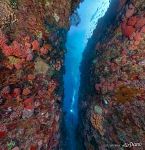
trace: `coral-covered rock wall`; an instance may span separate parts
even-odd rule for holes
[[[145,101],[145,0],[122,0],[117,5],[115,0],[112,0],[108,11],[104,17],[100,20],[92,38],[90,40],[86,49],[81,68],[82,76],[80,91],[80,122],[79,133],[80,145],[84,145],[84,149],[91,150],[120,150],[122,147],[131,148],[135,150],[139,149],[141,150],[145,149],[144,141],[145,141]]]
[[[59,129],[61,113],[61,104],[63,93],[63,83],[62,79],[63,71],[63,65],[66,34],[69,27],[69,17],[80,0],[73,1],[63,0],[0,0],[0,150],[50,150],[58,148],[60,135]]]

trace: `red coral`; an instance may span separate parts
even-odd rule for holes
[[[26,57],[28,52],[27,51],[26,47],[24,50],[23,47],[20,45],[21,44],[16,41],[13,41],[12,45],[9,46],[5,44],[4,46],[3,44],[3,50],[2,48],[3,53],[7,56],[13,55],[17,57]]]
[[[13,51],[11,46],[5,45],[4,44],[2,51],[6,56],[8,56],[13,55]]]
[[[36,40],[35,39],[32,43],[32,49],[35,50],[39,50],[40,46],[39,48],[39,42]]]
[[[136,16],[132,16],[134,17],[129,18],[129,21],[128,19],[127,25],[132,26],[134,26],[136,24],[137,20],[138,20]]]
[[[21,92],[20,88],[15,88],[13,92],[13,96],[15,97],[19,96]]]
[[[34,145],[33,144],[30,148],[30,150],[37,150],[36,146]]]
[[[145,18],[143,17],[141,18],[137,21],[137,22],[135,26],[136,28],[140,28],[144,26],[145,24]]]
[[[17,56],[18,57],[22,55],[21,48],[20,44],[16,41],[13,41],[13,48],[12,46],[13,55]]]
[[[124,23],[121,24],[122,31],[123,35],[124,35],[129,38],[130,38],[133,33],[135,32],[135,28],[131,26],[126,25],[125,21]]]
[[[0,125],[0,139],[5,137],[7,133],[7,129],[5,125],[1,124]]]
[[[135,37],[134,35],[134,40],[139,41],[143,40],[142,39],[141,34],[140,32],[136,32]]]
[[[28,98],[24,100],[24,105],[25,109],[27,109],[32,110],[33,108],[33,98]]]
[[[6,136],[6,132],[4,131],[0,131],[0,138],[4,138]]]

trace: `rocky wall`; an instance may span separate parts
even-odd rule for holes
[[[80,145],[85,147],[82,149],[93,150],[119,150],[123,149],[144,150],[145,148],[144,142],[145,138],[145,131],[144,127],[145,123],[145,111],[144,113],[145,105],[145,61],[144,63],[145,55],[145,0],[130,0],[126,1],[121,0],[118,6],[113,4],[117,1],[112,0],[107,13],[99,22],[92,38],[91,38],[85,51],[83,61],[81,67],[81,76],[80,99],[79,97],[80,105],[80,122],[78,134]]]
[[[69,27],[69,17],[73,10],[78,5],[79,0],[74,1],[72,0],[18,0],[0,0],[0,150],[49,150],[58,149],[60,135],[59,128],[61,120],[61,107],[63,92],[63,83],[62,78],[64,71],[63,66],[65,47],[66,34]]]

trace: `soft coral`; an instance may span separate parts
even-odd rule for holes
[[[137,22],[135,26],[136,28],[140,28],[144,26],[145,24],[145,17],[141,17]]]
[[[127,23],[127,25],[132,26],[134,26],[136,23],[138,19],[136,16],[132,16],[131,19],[130,17]]]
[[[133,33],[135,32],[135,28],[132,26],[128,26],[124,21],[121,25],[123,35],[124,35],[129,38],[130,38]]]

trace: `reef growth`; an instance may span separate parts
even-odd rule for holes
[[[59,148],[61,113],[61,104],[63,93],[63,84],[62,80],[63,72],[63,65],[65,46],[66,33],[69,27],[69,17],[79,1],[55,0],[0,0],[0,74],[0,149],[2,150],[6,149],[13,150],[27,149],[32,150],[41,149],[50,150]]]
[[[125,143],[140,143],[140,146],[136,146],[130,145],[136,149],[144,149],[145,129],[144,130],[145,121],[144,119],[145,115],[144,111],[145,107],[145,67],[144,61],[145,53],[145,10],[144,12],[145,4],[144,0],[137,1],[133,0],[125,1],[121,1],[115,5],[115,1],[112,0],[110,7],[104,18],[100,19],[93,36],[89,42],[85,52],[81,68],[82,77],[80,92],[80,126],[79,130],[80,140],[80,144],[84,144],[86,149],[98,150],[115,149],[120,149],[130,146]]]

